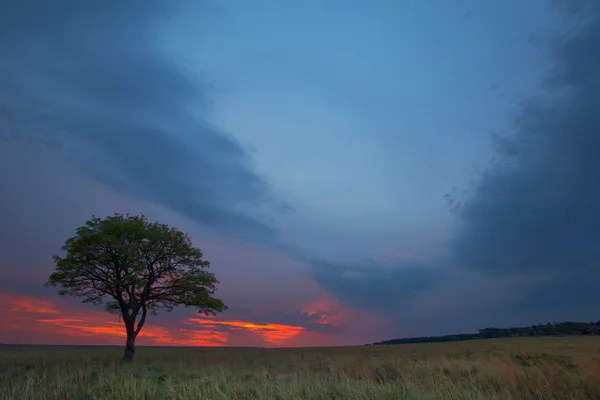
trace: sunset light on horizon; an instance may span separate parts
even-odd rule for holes
[[[36,345],[53,344],[122,345],[126,336],[123,323],[120,316],[107,313],[100,306],[92,308],[63,299],[60,302],[16,293],[5,292],[0,294],[0,324],[2,328],[0,343],[9,344],[32,344]],[[217,347],[221,346],[262,347],[270,347],[336,345],[322,337],[324,333],[311,329],[311,325],[297,326],[278,323],[256,323],[249,320],[243,320],[244,316],[228,313],[213,317],[196,314],[191,310],[177,310],[172,313],[165,313],[151,318],[140,333],[138,341],[140,345],[153,346],[194,346]],[[313,317],[314,325],[340,326],[343,321],[334,319],[335,312],[314,308],[319,306],[324,307],[327,303],[318,301],[299,314],[308,317]]]
[[[8,0],[0,15],[0,344],[122,345],[132,359],[136,345],[278,347],[363,345],[398,338],[441,336],[493,327],[529,326],[550,321],[598,321],[600,242],[600,0],[406,1],[244,1],[224,0],[26,1]]]

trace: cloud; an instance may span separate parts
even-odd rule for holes
[[[597,154],[600,147],[600,115],[596,112],[600,107],[600,29],[598,7],[594,7],[597,16],[585,29],[564,41],[558,41],[553,50],[556,62],[555,71],[548,80],[546,93],[525,103],[515,122],[515,131],[511,138],[511,152],[501,152],[504,161],[491,166],[483,176],[473,196],[465,202],[459,212],[460,229],[454,242],[458,262],[472,268],[500,274],[558,270],[594,264],[600,260],[600,232],[597,228],[600,224],[600,159]],[[505,148],[509,138],[504,138]]]
[[[366,262],[360,267],[344,267],[325,262],[317,262],[316,280],[348,304],[385,312],[389,316],[394,315],[401,336],[413,334],[448,333],[448,329],[476,329],[486,324],[538,323],[562,318],[582,319],[593,318],[600,296],[594,288],[600,264],[600,159],[600,41],[600,4],[592,0],[580,0],[575,2],[556,1],[564,19],[550,50],[554,60],[552,72],[544,82],[542,94],[522,102],[513,124],[514,132],[491,135],[496,156],[479,179],[472,193],[461,199],[449,194],[446,198],[457,219],[457,227],[449,244],[451,258],[425,264],[399,263],[386,267],[382,263]]]
[[[281,325],[294,326],[317,333],[340,333],[344,330],[339,324],[335,317],[340,313],[332,309],[326,309],[318,308],[288,312],[280,310],[266,310],[262,312],[247,308],[241,307],[231,307],[221,318],[225,320],[238,319],[244,316],[252,320],[254,324],[263,325],[275,322]]]
[[[191,310],[179,309],[148,320],[141,333],[138,341],[140,345],[228,346],[303,346],[330,345],[355,345],[378,339],[373,330],[381,327],[379,319],[343,305],[330,303],[326,300],[318,300],[299,310],[287,312],[279,310],[257,310],[235,306],[216,317],[207,317],[197,314]],[[47,296],[18,293],[14,291],[0,291],[0,323],[4,328],[0,335],[0,343],[106,344],[122,346],[125,336],[124,326],[119,317],[94,308],[46,293]]]
[[[264,324],[258,324],[253,322],[245,321],[212,320],[205,318],[190,318],[186,321],[191,324],[195,324],[212,329],[220,328],[227,332],[245,330],[252,332],[264,338],[264,343],[274,345],[281,345],[285,344],[286,340],[290,339],[302,333],[306,329],[302,327],[270,323]]]
[[[284,340],[286,345],[300,346],[356,344],[377,340],[379,336],[372,329],[379,324],[378,318],[358,310],[354,310],[336,302],[312,280],[304,265],[292,260],[287,255],[200,234],[193,223],[166,210],[113,193],[106,187],[76,173],[73,166],[66,165],[50,150],[25,143],[10,142],[6,147],[0,147],[0,180],[7,194],[1,198],[0,225],[12,228],[0,230],[0,241],[3,256],[0,265],[5,277],[0,282],[0,292],[18,293],[19,297],[0,299],[2,305],[54,308],[63,314],[57,315],[22,313],[16,315],[28,316],[25,322],[10,312],[5,318],[12,321],[0,341],[38,343],[87,344],[122,344],[118,321],[100,308],[57,297],[55,291],[42,286],[52,268],[51,256],[58,252],[65,238],[92,213],[103,214],[109,212],[139,212],[193,232],[193,242],[203,250],[221,281],[218,294],[232,308],[218,317],[224,321],[248,322],[257,325],[273,324],[303,328],[302,333]],[[140,339],[142,344],[166,344],[170,341],[188,345],[208,345],[202,335],[208,334],[195,325],[183,324],[186,319],[196,315],[193,310],[180,309],[170,313],[163,313],[149,322],[151,326],[167,330],[153,339]],[[221,335],[227,333],[228,345],[273,346],[273,342],[265,343],[262,335],[245,330],[230,331],[227,326],[221,325],[212,330]],[[95,337],[90,334],[90,328],[104,333]],[[86,329],[86,336],[68,336]],[[106,335],[107,329],[111,329],[117,336]],[[249,309],[239,309],[240,304]],[[36,319],[45,319],[43,324]]]
[[[202,16],[204,2],[181,2],[177,5],[158,1],[134,1],[84,2],[62,0],[57,2],[8,2],[0,19],[0,125],[5,140],[25,140],[45,143],[92,178],[124,194],[167,207],[195,221],[215,228],[218,232],[261,243],[272,241],[275,230],[258,215],[268,206],[271,213],[286,208],[273,194],[268,182],[254,170],[251,159],[242,145],[229,135],[221,132],[201,117],[207,108],[209,93],[193,73],[162,45],[161,36],[182,11],[191,10]]]
[[[600,46],[600,4],[592,0],[581,0],[574,2],[556,2],[567,15],[563,28],[551,49],[554,60],[553,71],[544,84],[544,93],[523,103],[514,123],[514,132],[496,138],[497,159],[482,176],[472,196],[463,200],[456,210],[459,226],[452,243],[455,264],[491,277],[519,276],[524,280],[517,305],[524,310],[571,310],[571,316],[592,315],[588,304],[597,304],[600,298],[592,283],[597,281],[600,262],[600,159]]]
[[[159,205],[231,238],[248,241],[287,253],[299,261],[307,258],[304,251],[280,242],[273,218],[292,207],[276,196],[269,182],[255,170],[252,160],[243,145],[208,122],[207,115],[211,94],[207,86],[165,46],[161,39],[182,13],[194,13],[202,18],[206,2],[180,2],[176,5],[159,1],[141,1],[89,3],[63,0],[56,2],[35,1],[26,3],[11,1],[0,19],[0,80],[0,138],[17,148],[16,142],[41,144],[88,177],[127,197]],[[385,293],[397,293],[386,274],[377,271],[384,267],[374,265],[369,278],[357,281],[344,278],[337,284],[334,275],[345,269],[317,263],[313,264],[316,279],[352,304],[379,309],[385,302]],[[393,296],[399,301],[418,290],[415,279],[424,279],[422,273],[412,270],[394,273],[393,279],[401,279],[404,284],[403,296]],[[355,284],[361,286],[361,295],[353,296]],[[319,330],[334,329],[323,325]],[[59,248],[59,243],[53,243],[51,248]],[[20,239],[24,243],[31,243],[30,239]]]
[[[422,293],[433,289],[448,276],[448,271],[443,269],[415,263],[400,262],[390,265],[372,261],[368,261],[358,265],[337,264],[326,261],[313,261],[315,268],[314,277],[325,289],[329,290],[348,306],[368,309],[389,314],[394,314],[400,311],[406,301]]]
[[[600,278],[600,272],[596,263],[595,267],[586,266],[578,268],[568,268],[539,276],[531,274],[524,277],[524,282],[513,302],[512,308],[529,316],[529,322],[540,322],[570,320],[582,321],[591,320],[598,320],[598,311],[597,306],[600,301],[600,295],[596,289],[597,283]]]
[[[58,300],[53,301],[39,297],[8,292],[0,292],[0,321],[4,327],[0,342],[13,343],[48,343],[47,339],[39,339],[45,335],[61,338],[60,343],[100,343],[121,345],[125,337],[124,325],[117,317],[100,310],[92,310]],[[258,320],[250,315],[227,313],[215,318],[196,316],[189,312],[184,315],[180,312],[167,319],[154,319],[146,324],[140,334],[139,345],[191,345],[204,346],[261,345],[272,346],[285,345],[289,339],[309,333],[324,333],[311,330],[312,325],[302,326],[282,322],[276,317],[285,317],[284,312],[278,315],[270,314],[274,319],[263,318]]]
[[[468,300],[439,305],[457,294],[456,282],[468,273],[476,275],[462,291],[495,298],[484,304],[498,313],[516,304],[532,309],[570,307],[599,300],[590,284],[600,260],[600,202],[599,115],[600,54],[600,6],[594,0],[559,1],[568,16],[578,20],[585,11],[587,24],[560,37],[553,49],[556,68],[545,84],[545,93],[524,103],[514,125],[516,131],[493,136],[497,159],[482,176],[472,196],[459,200],[449,197],[459,224],[451,245],[453,259],[419,262],[360,260],[356,262],[326,261],[279,241],[275,220],[291,207],[276,196],[276,190],[257,171],[245,146],[207,121],[211,92],[194,72],[182,64],[161,39],[182,13],[203,14],[205,2],[120,1],[88,2],[59,0],[51,3],[9,1],[0,17],[0,151],[4,188],[28,190],[29,204],[10,192],[0,200],[2,225],[20,227],[2,232],[3,267],[15,272],[2,289],[19,284],[32,295],[25,283],[36,268],[46,268],[49,257],[73,229],[75,221],[93,208],[108,212],[122,199],[150,202],[234,239],[245,240],[285,253],[287,260],[234,254],[236,249],[227,249],[232,259],[216,254],[217,264],[227,264],[223,288],[242,297],[269,303],[280,299],[278,307],[295,295],[283,283],[267,293],[267,284],[285,281],[304,291],[292,273],[281,274],[285,262],[310,270],[317,283],[335,295],[341,302],[369,313],[396,316],[404,311],[416,322],[418,310],[426,310],[431,320],[445,310],[459,311],[468,308]],[[240,335],[241,324],[251,324],[260,342],[280,325],[294,328],[274,339],[288,343],[302,340],[304,333],[339,335],[349,328],[338,321],[351,317],[335,308],[323,307],[314,310],[240,311],[241,315],[225,314],[209,333],[177,324],[185,343],[207,343]],[[53,175],[43,169],[66,163],[109,189],[88,185],[53,188]],[[8,149],[24,150],[20,143],[43,145],[61,161],[43,164],[33,151],[24,163]],[[45,325],[66,333],[83,327],[77,317],[43,317]],[[519,288],[519,299],[507,306],[507,293],[487,293],[478,286],[498,289]],[[24,253],[25,246],[35,247],[43,261],[9,254]],[[55,204],[70,196],[45,196],[60,189],[73,194],[62,210]],[[155,340],[167,341],[173,327],[155,334]],[[124,195],[106,205],[105,197],[114,190]],[[345,238],[328,239],[329,248],[344,248],[335,244]],[[252,276],[239,273],[237,264],[252,270]],[[486,286],[482,280],[492,278],[503,284]],[[66,215],[57,222],[49,222],[53,215]],[[264,294],[252,292],[253,281]],[[26,181],[39,172],[41,179]],[[61,167],[58,174],[73,171]],[[559,301],[551,294],[562,293]]]

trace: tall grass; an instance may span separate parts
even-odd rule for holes
[[[309,349],[162,348],[139,347],[133,364],[120,364],[121,349],[104,347],[7,347],[0,350],[0,400],[107,399],[113,400],[158,399],[328,399],[486,399],[600,399],[600,338],[594,337],[565,338],[525,338],[430,344]]]

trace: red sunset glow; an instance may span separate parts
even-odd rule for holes
[[[236,321],[218,321],[201,318],[189,318],[188,321],[197,323],[205,327],[213,327],[216,325],[222,325],[232,327],[233,330],[247,330],[261,335],[264,339],[265,343],[270,343],[276,345],[280,345],[284,344],[285,340],[289,339],[299,334],[306,329],[302,327],[277,324],[255,324],[250,322]]]
[[[120,345],[125,337],[124,327],[119,316],[107,313],[100,308],[89,309],[78,303],[70,303],[59,299],[53,301],[32,296],[10,293],[0,293],[0,323],[3,328],[0,334],[0,342],[8,343],[41,344],[99,344]],[[170,319],[166,321],[159,316],[149,321],[142,330],[139,337],[139,345],[183,346],[311,346],[336,343],[333,339],[327,339],[327,335],[311,331],[309,327],[282,324],[277,322],[267,323],[259,323],[248,320],[242,316],[230,315],[210,318],[191,313],[193,316],[183,317],[179,320]],[[301,313],[308,316],[316,316],[313,323],[339,326],[344,323],[344,319],[353,318],[349,312],[341,313],[330,311],[329,302],[321,300],[302,308]]]

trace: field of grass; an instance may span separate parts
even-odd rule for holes
[[[105,347],[44,347],[12,346],[0,347],[0,400],[108,399],[112,400],[160,399],[241,399],[372,399],[376,400],[397,399],[600,399],[600,337],[570,337],[566,338],[518,338],[446,343],[314,349],[157,348],[138,347],[134,363],[120,365],[121,349]]]

